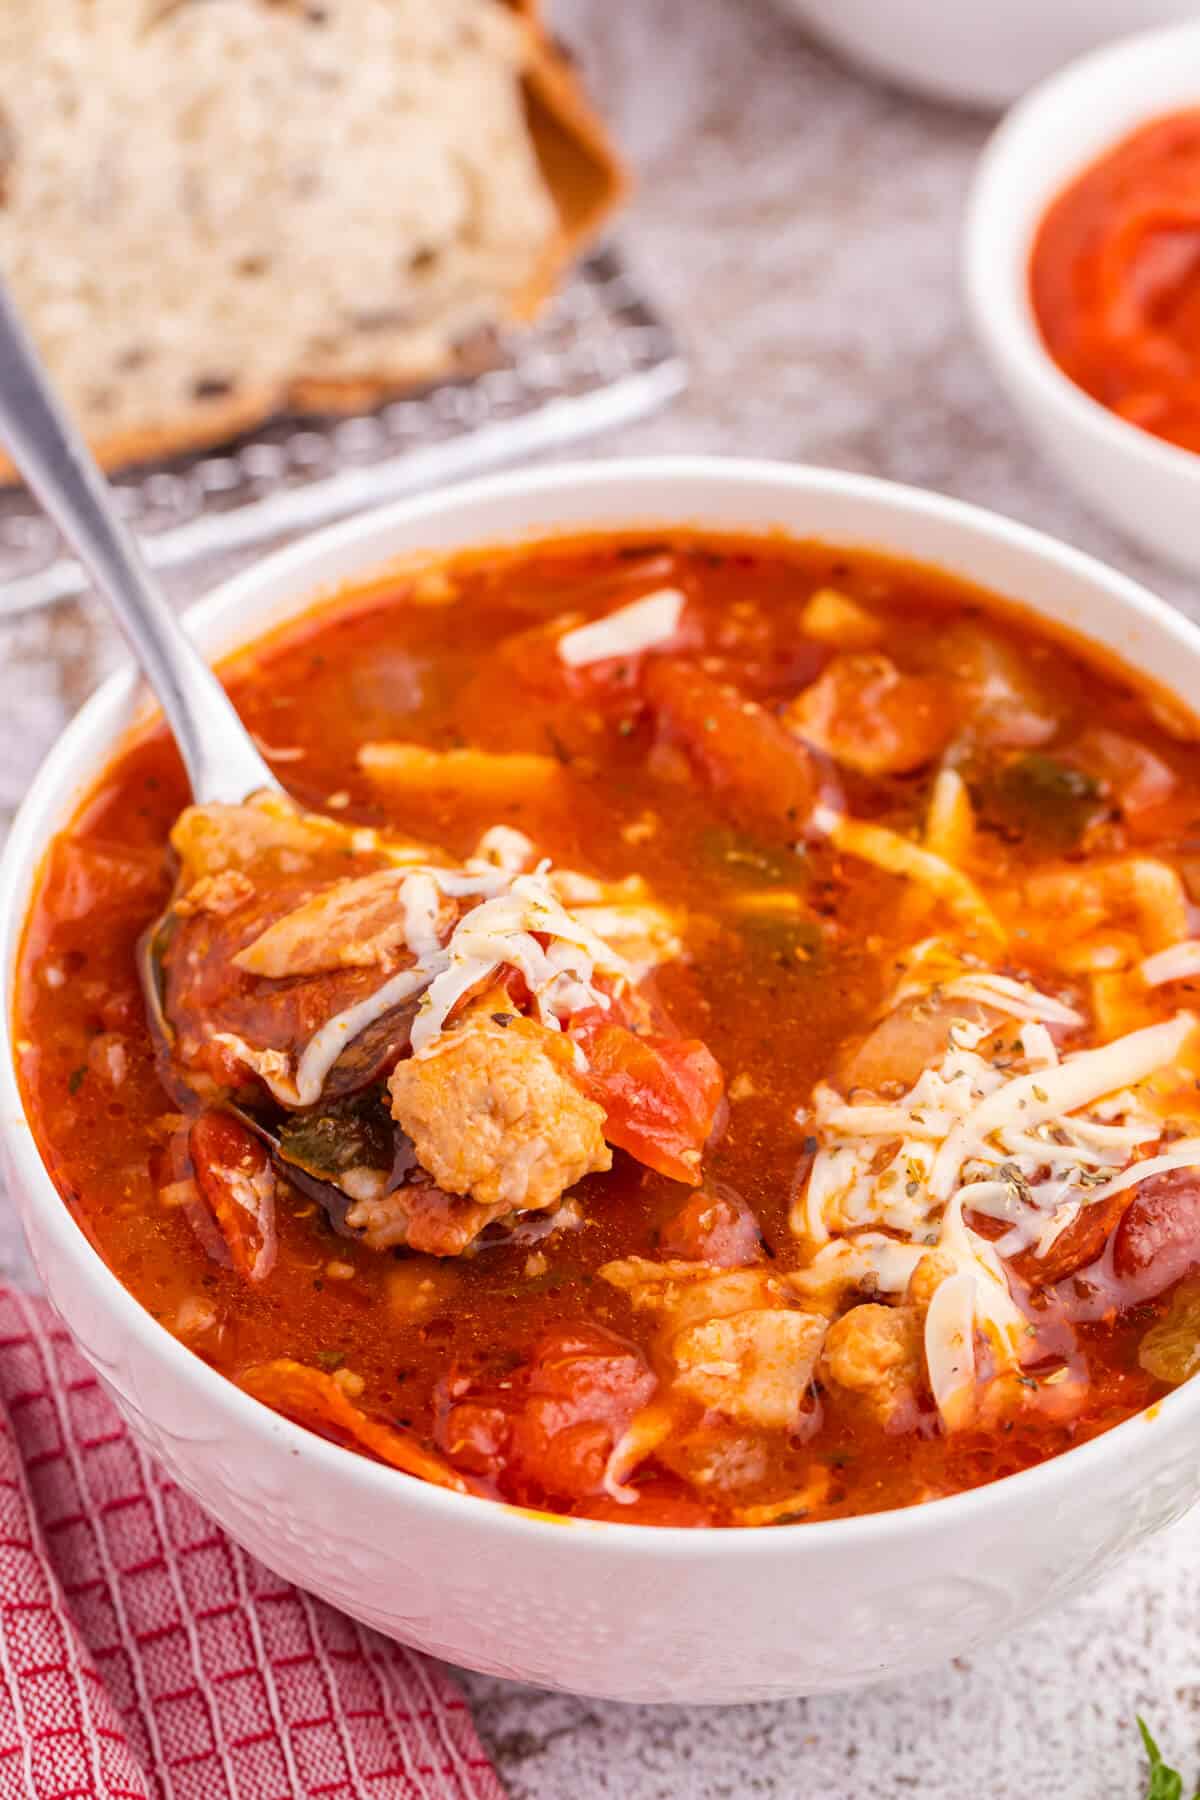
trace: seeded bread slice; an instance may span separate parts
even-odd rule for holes
[[[0,9],[0,264],[66,398],[104,464],[112,467],[216,441],[280,411],[353,410],[458,366],[463,344],[481,328],[531,316],[621,194],[622,173],[568,66],[539,27],[536,0],[45,0]]]

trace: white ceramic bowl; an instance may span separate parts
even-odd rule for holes
[[[1091,1580],[1138,1540],[1177,1517],[1200,1491],[1200,1381],[1069,1455],[978,1491],[881,1516],[751,1531],[688,1531],[549,1519],[430,1487],[323,1441],[260,1406],[191,1354],[136,1304],[91,1248],[49,1180],[22,1113],[8,1032],[18,940],[38,860],[112,750],[135,705],[133,679],[119,675],[101,689],[55,746],[20,811],[0,869],[0,950],[5,988],[0,1050],[0,1129],[13,1191],[43,1283],[134,1430],[180,1484],[268,1566],[393,1636],[461,1664],[546,1685],[628,1700],[729,1702],[835,1689],[912,1672],[974,1647]],[[368,573],[398,554],[580,528],[695,522],[717,528],[776,529],[926,560],[1015,598],[1096,641],[1194,702],[1200,699],[1200,632],[1148,593],[1103,565],[1004,519],[944,499],[850,474],[769,464],[667,458],[507,475],[362,517],[281,552],[225,585],[190,615],[191,630],[208,653],[228,652],[305,605],[315,591]]]
[[[1034,235],[1048,204],[1089,164],[1141,124],[1177,109],[1200,105],[1200,18],[1192,23],[1131,37],[1082,59],[1038,88],[1002,122],[981,157],[968,203],[964,243],[964,277],[968,304],[981,345],[1042,450],[1087,502],[1154,553],[1192,572],[1200,572],[1200,456],[1151,436],[1100,406],[1058,368],[1043,345],[1030,303],[1028,271]]]
[[[778,0],[783,7],[814,29],[826,42],[866,70],[915,91],[963,105],[994,110],[1007,105],[1073,57],[1127,32],[1196,16],[1194,0],[991,0],[990,4],[943,0]]]

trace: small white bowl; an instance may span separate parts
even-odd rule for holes
[[[769,1699],[898,1678],[973,1649],[1096,1578],[1120,1554],[1180,1515],[1200,1494],[1200,1379],[1105,1435],[1035,1469],[958,1496],[875,1516],[753,1530],[681,1530],[555,1519],[440,1490],[326,1442],[260,1405],[190,1352],[134,1300],[93,1249],[51,1181],[30,1132],[15,1077],[11,1025],[16,957],[39,862],[119,743],[138,702],[134,678],[119,673],[88,703],[51,752],[18,815],[0,866],[0,1147],[38,1270],[51,1297],[135,1433],[186,1491],[266,1565],[388,1634],[457,1663],[530,1682],[629,1701],[722,1702]],[[660,458],[508,474],[362,516],[281,551],[227,583],[189,615],[190,630],[208,655],[228,654],[308,606],[316,590],[366,576],[403,554],[610,526],[643,531],[691,522],[718,530],[776,531],[923,560],[1023,602],[1184,696],[1200,696],[1200,631],[1141,587],[1094,560],[989,512],[854,474],[762,463]]]
[[[1195,16],[1195,0],[996,0],[986,5],[940,0],[778,0],[782,6],[811,27],[828,44],[865,70],[917,92],[965,106],[994,110],[1006,106],[1071,59],[1095,46],[1131,31]]]
[[[1044,346],[1030,303],[1029,264],[1036,231],[1048,206],[1078,174],[1137,127],[1165,114],[1200,104],[1200,25],[1200,21],[1130,37],[1085,57],[1039,87],[1003,121],[983,153],[969,197],[964,233],[964,278],[967,302],[981,345],[1036,441],[1063,476],[1089,504],[1152,552],[1190,572],[1200,572],[1200,455],[1165,442],[1103,408],[1059,369]]]

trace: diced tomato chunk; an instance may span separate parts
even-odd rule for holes
[[[816,753],[787,730],[774,715],[692,664],[666,658],[648,662],[642,686],[663,740],[682,749],[738,828],[774,843],[793,844],[800,838],[827,779]]]
[[[570,1035],[580,1046],[589,1065],[580,1085],[606,1112],[605,1137],[660,1174],[696,1187],[700,1183],[703,1147],[710,1137],[724,1091],[724,1077],[715,1059],[702,1041],[657,1035],[639,1035],[598,1008],[579,1013],[571,1023]]]
[[[687,1197],[666,1222],[661,1230],[659,1247],[663,1258],[701,1261],[715,1267],[740,1268],[759,1262],[764,1258],[763,1238],[753,1211],[734,1190],[724,1185],[705,1186]]]
[[[1181,1168],[1155,1176],[1140,1184],[1117,1229],[1113,1249],[1113,1271],[1138,1300],[1154,1298],[1186,1275],[1200,1268],[1200,1172]]]
[[[490,1476],[507,1499],[531,1506],[547,1501],[582,1501],[602,1494],[605,1468],[614,1447],[657,1383],[638,1349],[602,1327],[550,1330],[535,1346],[528,1361],[503,1383],[480,1392],[452,1379],[448,1389],[452,1402],[438,1420],[436,1443],[450,1461],[470,1474]]]
[[[50,855],[46,886],[55,894],[55,917],[60,924],[89,921],[134,907],[149,909],[164,896],[167,888],[162,854],[158,851],[142,851],[121,845],[109,845],[63,837],[55,840]]]

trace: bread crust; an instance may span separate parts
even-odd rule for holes
[[[539,164],[560,221],[541,255],[533,275],[514,296],[501,323],[534,320],[574,260],[593,239],[629,190],[629,178],[600,118],[587,97],[570,60],[545,29],[539,0],[496,0],[514,11],[527,41],[528,63],[523,77],[528,125]],[[250,388],[196,404],[167,425],[119,431],[88,441],[101,467],[111,471],[217,445],[286,413],[346,414],[368,410],[419,385],[465,370],[465,358],[454,350],[370,377],[334,378],[310,375],[301,370],[281,386]],[[18,473],[10,461],[0,453],[0,482],[12,481]]]

